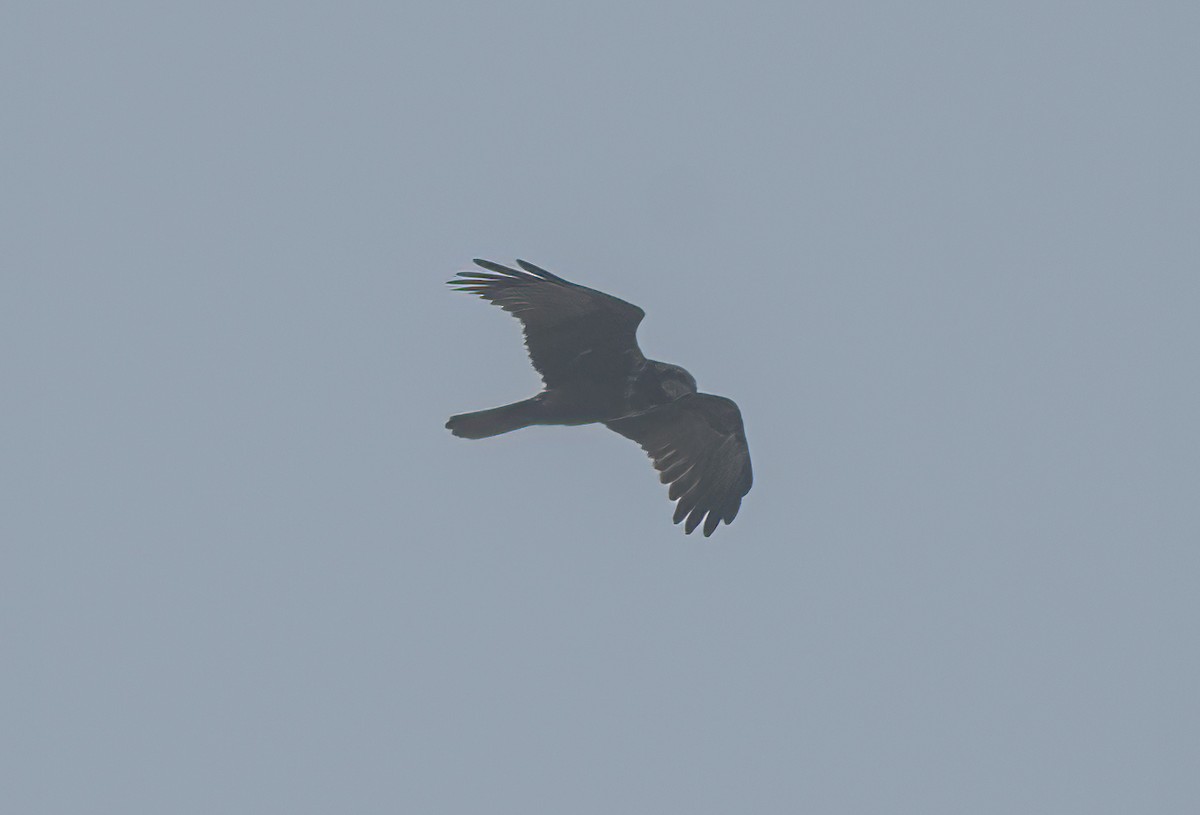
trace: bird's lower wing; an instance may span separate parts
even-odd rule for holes
[[[702,523],[705,536],[709,536],[723,520],[727,525],[737,516],[742,499],[752,487],[752,468],[740,410],[732,400],[708,394],[694,393],[645,413],[605,423],[610,429],[638,443],[649,454],[663,484],[670,484],[669,498],[678,501],[674,515],[675,524],[685,520],[685,531],[689,534]]]

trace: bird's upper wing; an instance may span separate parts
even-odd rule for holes
[[[685,531],[689,534],[704,521],[704,534],[709,537],[722,520],[729,524],[738,513],[742,499],[752,487],[752,468],[740,410],[732,400],[708,394],[693,393],[642,414],[607,422],[609,428],[639,443],[652,459],[662,482],[671,484],[669,498],[678,501],[674,515],[676,524],[686,518]]]
[[[645,315],[641,308],[612,296],[572,283],[524,261],[518,260],[519,270],[476,258],[475,263],[487,271],[463,271],[448,283],[459,290],[475,293],[518,317],[523,322],[526,345],[533,365],[541,374],[547,386],[553,387],[569,376],[581,359],[587,358],[588,367],[593,370],[609,370],[623,374],[643,359],[636,341],[636,328]]]

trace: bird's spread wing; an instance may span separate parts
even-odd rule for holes
[[[636,328],[645,315],[641,308],[607,294],[572,283],[524,261],[517,260],[520,270],[476,258],[475,263],[487,271],[463,271],[448,283],[460,290],[476,294],[517,316],[523,322],[526,344],[532,362],[550,388],[569,377],[583,358],[590,369],[623,372],[643,359],[636,341]]]
[[[609,428],[641,445],[650,456],[662,482],[670,485],[669,498],[678,501],[674,515],[677,524],[686,518],[685,531],[689,534],[704,521],[704,536],[710,536],[722,520],[729,524],[738,513],[742,499],[752,487],[752,468],[740,410],[732,400],[708,394],[694,393],[642,414],[607,422]]]

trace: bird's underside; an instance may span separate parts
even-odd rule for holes
[[[694,378],[681,367],[646,359],[636,343],[636,329],[645,314],[640,308],[610,295],[569,282],[520,259],[517,270],[478,258],[475,263],[486,271],[464,271],[448,284],[494,303],[522,320],[529,357],[546,385],[540,394],[513,404],[451,417],[446,426],[457,436],[474,439],[490,437],[532,425],[575,425],[599,422],[642,446],[651,458],[663,484],[670,484],[670,499],[677,502],[674,523],[683,522],[687,534],[701,526],[708,537],[722,521],[731,523],[752,483],[751,464],[740,411],[731,399],[697,392]]]

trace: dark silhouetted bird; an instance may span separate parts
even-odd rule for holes
[[[688,534],[702,524],[705,536],[711,535],[721,521],[732,522],[752,484],[751,463],[740,410],[731,399],[697,392],[696,381],[684,368],[644,358],[636,340],[636,330],[644,315],[643,309],[612,296],[570,282],[519,259],[519,270],[477,258],[474,262],[486,271],[462,271],[449,284],[496,304],[521,319],[530,358],[546,385],[540,394],[514,404],[451,417],[445,426],[457,436],[473,439],[490,437],[532,425],[578,425],[598,422],[641,445],[649,455],[676,506],[674,523],[684,522]]]

